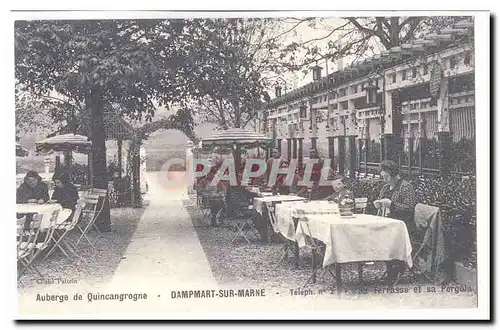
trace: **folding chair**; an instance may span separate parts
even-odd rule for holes
[[[414,218],[416,223],[416,229],[412,236],[412,260],[413,266],[410,270],[413,276],[420,274],[427,278],[432,284],[436,284],[435,277],[437,272],[438,266],[444,259],[444,241],[441,224],[440,209],[436,207],[419,203],[415,208]],[[398,279],[396,283],[400,280]]]
[[[231,220],[231,224],[235,234],[231,240],[231,244],[235,242],[237,238],[241,237],[245,239],[250,244],[249,234],[251,234],[257,239],[259,239],[259,233],[255,227],[255,225],[253,221],[252,216],[248,211],[252,210],[253,208],[252,206],[248,206],[248,209],[244,210],[236,210],[236,212],[232,212]]]
[[[305,212],[301,210],[298,210],[298,217],[299,225],[303,233],[306,246],[310,248],[312,253],[312,270],[311,274],[307,280],[302,287],[305,288],[311,281],[316,284],[316,279],[319,271],[322,276],[326,270],[335,278],[335,275],[331,272],[330,267],[323,269],[321,260],[320,263],[316,261],[318,255],[322,257],[323,255],[323,248],[318,241],[313,235],[310,229],[309,225],[309,221],[305,214]]]
[[[77,246],[82,239],[85,238],[91,247],[95,248],[91,241],[87,235],[89,231],[95,224],[98,215],[102,209],[103,202],[101,205],[101,209],[98,211],[98,204],[100,197],[97,195],[88,195],[83,198],[83,202],[85,202],[85,206],[82,210],[82,215],[81,220],[85,220],[77,222],[76,227],[80,233],[79,237],[74,245]],[[85,225],[85,221],[87,222]]]
[[[205,191],[201,191],[200,196],[199,204],[202,221],[207,221],[211,213],[211,204],[210,195],[209,193]]]
[[[54,244],[42,260],[42,262],[46,260],[57,247],[65,256],[69,257],[62,245],[65,245],[66,248],[76,256],[79,257],[73,244],[65,239],[67,234],[74,229],[77,225],[81,217],[82,211],[85,207],[85,203],[83,200],[79,200],[75,208],[71,221],[66,221],[60,224],[56,224],[54,232],[52,238]]]
[[[359,198],[355,198],[355,211],[361,211],[361,213],[365,214],[368,203],[368,198],[366,197],[361,197]]]
[[[48,227],[44,234],[45,234],[45,238],[41,241],[38,241],[41,232],[41,225],[44,217],[43,214],[37,214],[33,216],[33,220],[30,225],[30,229],[28,234],[34,239],[27,242],[23,242],[18,246],[22,249],[29,250],[29,253],[23,258],[23,262],[26,267],[19,273],[19,279],[25,271],[32,268],[35,269],[39,276],[43,277],[43,276],[34,265],[34,262],[40,253],[44,251],[48,246],[52,239],[59,211],[55,210],[52,214],[50,218]]]
[[[272,202],[270,203],[265,203],[264,206],[265,208],[273,229],[275,233],[279,235],[280,239],[283,244],[283,246],[278,254],[280,256],[279,260],[276,265],[275,269],[282,263],[288,260],[288,251],[292,251],[296,258],[295,261],[295,266],[298,267],[298,252],[296,248],[296,241],[291,241],[284,236],[279,230],[276,217],[275,210],[275,206]]]
[[[35,272],[41,277],[43,277],[39,270],[33,265],[30,265],[30,257],[32,256],[33,252],[39,233],[40,229],[40,225],[43,219],[43,215],[35,214],[27,229],[26,226],[26,217],[17,220],[17,258],[18,266],[22,266],[18,270],[18,281],[27,270]]]

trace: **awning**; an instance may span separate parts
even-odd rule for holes
[[[245,129],[239,128],[230,129],[213,133],[211,136],[202,139],[202,146],[211,145],[231,145],[235,144],[242,145],[264,145],[270,143],[272,139],[261,133]]]
[[[46,152],[51,150],[58,151],[73,151],[81,153],[88,153],[91,149],[91,143],[86,136],[75,134],[66,134],[54,136],[38,142],[36,142],[36,152]]]

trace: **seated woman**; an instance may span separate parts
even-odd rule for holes
[[[59,213],[58,220],[59,223],[63,222],[70,219],[75,209],[79,196],[77,188],[70,182],[69,175],[65,173],[55,173],[52,179],[54,181],[55,187],[53,194],[49,203],[58,203],[63,207],[63,211]]]
[[[68,209],[74,210],[76,205],[79,198],[78,190],[70,181],[69,175],[65,173],[55,173],[52,179],[55,185],[55,188],[51,198],[50,202],[56,202],[60,204],[63,208]]]
[[[43,204],[49,200],[48,187],[42,180],[41,176],[37,172],[33,171],[29,171],[25,176],[22,184],[18,188],[16,194],[16,203],[36,203]]]
[[[380,168],[380,174],[385,184],[381,189],[378,200],[374,201],[375,208],[389,211],[388,215],[392,218],[404,221],[405,222],[411,241],[415,230],[414,212],[417,201],[415,190],[411,183],[401,178],[398,164],[390,160],[381,161]],[[389,281],[393,280],[398,277],[404,272],[404,262],[400,261],[388,262],[388,277]]]

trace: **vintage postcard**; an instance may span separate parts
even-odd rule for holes
[[[14,54],[15,95],[17,319],[188,319],[415,319],[415,312],[425,312],[423,319],[489,319],[489,12],[80,12],[11,12],[12,43],[6,50]]]

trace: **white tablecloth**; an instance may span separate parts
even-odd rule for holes
[[[353,218],[341,218],[340,215],[333,214],[329,215],[306,215],[308,220],[310,232],[313,237],[325,243],[326,247],[323,267],[335,263],[341,263],[363,261],[385,261],[395,259],[404,261],[412,268],[411,250],[412,251],[410,240],[406,226],[403,221],[382,217],[364,214],[358,214]],[[300,247],[305,245],[303,230],[299,221],[296,233],[296,239]],[[303,224],[305,232],[307,230],[305,224]]]
[[[42,204],[26,203],[21,204],[16,204],[16,212],[22,214],[43,214],[43,218],[41,224],[41,229],[45,230],[49,227],[50,219],[54,211],[58,210],[59,212],[57,220],[57,224],[58,223],[64,222],[70,215],[72,211],[68,209],[63,209],[60,204]]]
[[[274,196],[257,197],[253,199],[253,206],[256,211],[260,214],[262,215],[264,202],[265,203],[280,203],[286,201],[301,201],[306,199],[304,198],[299,196],[283,195],[272,195]]]
[[[338,204],[334,203],[330,203],[327,201],[312,201],[304,203],[304,201],[297,202],[287,202],[275,205],[275,214],[277,225],[277,230],[287,239],[295,241],[296,232],[293,220],[294,217],[297,217],[297,211],[300,210],[307,214],[328,213],[326,214],[338,213]]]

